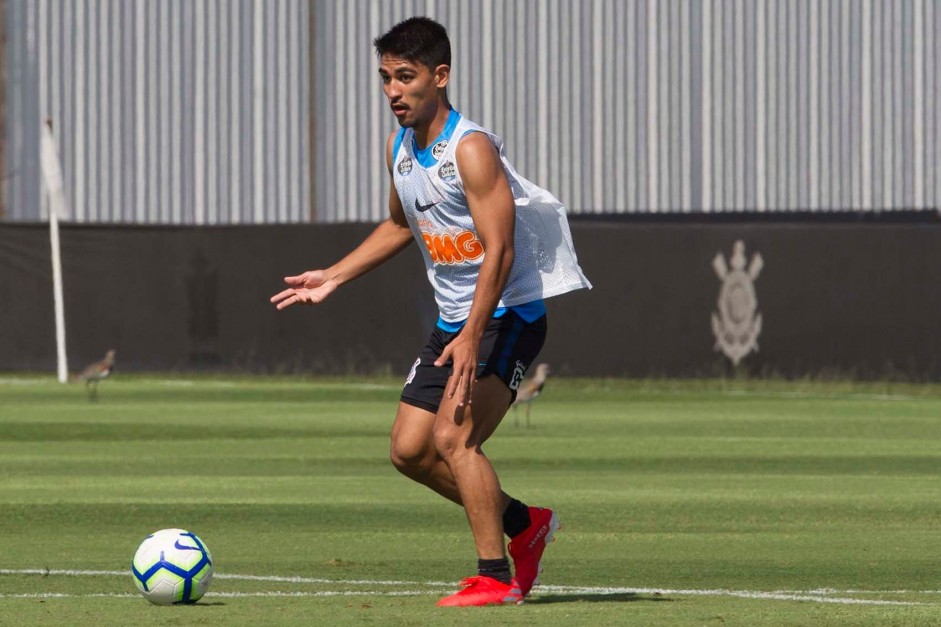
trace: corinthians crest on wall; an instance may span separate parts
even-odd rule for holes
[[[763,266],[761,254],[755,253],[746,269],[745,243],[739,239],[733,246],[733,252],[728,265],[722,253],[718,253],[714,258],[712,264],[722,284],[717,301],[718,311],[712,314],[712,329],[716,339],[714,350],[723,352],[736,365],[750,352],[759,350],[757,340],[762,328],[762,316],[757,311],[757,300],[754,284]]]

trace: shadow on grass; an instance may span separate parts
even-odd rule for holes
[[[542,595],[536,598],[526,600],[525,604],[530,605],[563,603],[582,602],[588,602],[592,603],[603,602],[623,603],[628,602],[675,602],[674,599],[669,598],[658,595],[641,595],[634,593],[619,593],[611,594],[589,593],[579,594],[553,595],[552,594]]]

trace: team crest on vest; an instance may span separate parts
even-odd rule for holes
[[[440,176],[442,181],[453,181],[455,176],[457,176],[457,168],[454,167],[454,163],[451,161],[445,161],[438,170],[438,176]]]
[[[436,160],[440,158],[444,153],[448,145],[448,140],[442,140],[434,145],[432,148],[432,155]]]
[[[440,178],[445,181],[449,181],[453,180],[456,176],[456,169],[454,163],[450,161],[447,161],[440,166],[438,173]]]
[[[714,350],[723,352],[736,365],[750,352],[759,350],[757,341],[762,329],[762,316],[757,312],[757,300],[754,284],[763,266],[762,256],[756,252],[746,269],[745,243],[739,239],[733,246],[733,253],[729,260],[730,268],[722,254],[718,252],[711,264],[722,283],[717,302],[718,312],[712,313],[712,329],[716,339]]]
[[[412,161],[409,156],[405,156],[399,163],[397,167],[399,174],[403,176],[407,175],[411,172],[413,165]]]

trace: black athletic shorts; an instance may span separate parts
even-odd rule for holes
[[[547,320],[545,314],[530,324],[511,309],[501,317],[491,319],[481,339],[478,356],[477,379],[494,374],[507,384],[512,394],[511,403],[516,397],[517,389],[527,370],[542,348],[547,332]],[[452,361],[440,367],[433,364],[447,346],[460,332],[448,332],[436,326],[431,335],[428,342],[412,366],[401,396],[402,402],[437,414],[452,368]]]

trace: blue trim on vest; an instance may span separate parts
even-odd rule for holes
[[[505,315],[508,310],[512,310],[523,319],[526,323],[533,323],[547,313],[544,301],[540,299],[523,304],[507,307],[501,307],[496,309],[492,318],[500,318]],[[435,325],[442,330],[449,333],[455,333],[460,331],[466,323],[466,319],[456,322],[448,322],[444,320],[439,316]]]
[[[393,151],[393,157],[392,162],[395,163],[397,156],[399,150],[403,141],[406,129],[404,128],[400,128],[396,135],[394,140]]]
[[[412,136],[412,148],[417,160],[422,167],[428,168],[432,167],[438,162],[432,153],[435,145],[444,140],[449,140],[454,130],[461,118],[461,114],[455,110],[451,109],[444,127],[438,137],[422,150],[418,148],[414,133]]]
[[[532,323],[546,315],[547,312],[544,300],[540,299],[526,303],[510,307],[515,313],[528,323]]]
[[[442,330],[449,333],[455,333],[459,331],[463,327],[466,322],[466,319],[454,323],[445,321],[439,316],[435,325]]]

